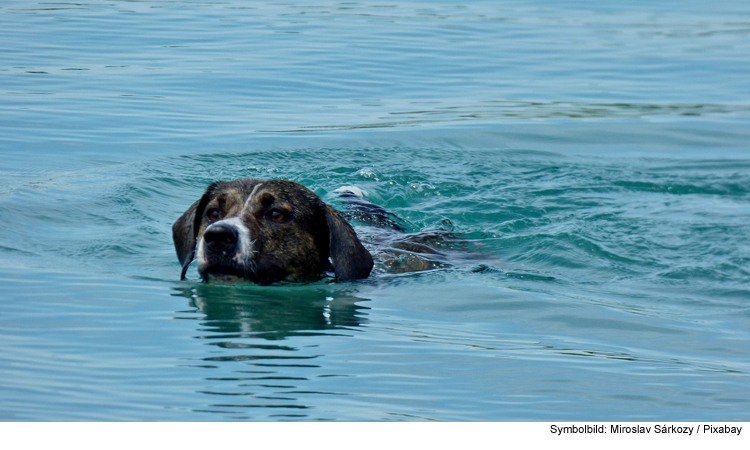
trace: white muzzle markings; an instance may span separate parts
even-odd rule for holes
[[[238,239],[235,255],[227,255],[227,257],[240,267],[247,268],[253,271],[255,270],[255,263],[254,259],[257,252],[254,247],[255,240],[251,238],[249,230],[238,216],[222,220],[213,223],[206,228],[204,234],[212,228],[220,225],[232,227],[237,231]],[[201,237],[197,250],[195,259],[200,273],[209,264],[206,252],[206,246],[205,239]]]

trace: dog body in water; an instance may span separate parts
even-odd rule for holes
[[[181,276],[183,280],[189,264],[195,258],[200,276],[205,280],[233,281],[246,280],[265,285],[280,281],[302,282],[318,280],[326,272],[333,272],[337,280],[342,281],[365,278],[369,276],[373,266],[372,256],[364,247],[350,225],[333,208],[326,204],[314,193],[300,184],[284,180],[241,179],[233,181],[222,181],[211,184],[201,198],[192,205],[173,225],[173,237],[178,258],[183,267]]]
[[[280,281],[302,282],[313,281],[332,273],[338,281],[367,278],[374,271],[381,274],[398,274],[423,271],[451,266],[463,262],[473,262],[479,254],[465,253],[468,241],[456,238],[449,221],[444,220],[440,227],[416,233],[407,233],[409,225],[402,219],[365,199],[363,192],[354,186],[336,190],[347,211],[340,212],[325,203],[315,194],[300,184],[284,180],[239,179],[234,181],[220,181],[210,185],[202,197],[192,205],[173,225],[173,239],[182,270],[183,279],[190,263],[196,259],[199,275],[206,281],[249,281],[264,285]],[[363,237],[362,242],[346,219],[354,220],[362,224]]]

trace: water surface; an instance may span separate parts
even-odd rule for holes
[[[229,420],[694,421],[750,420],[750,160],[748,156],[750,7],[744,2],[632,2],[621,6],[594,2],[449,2],[264,3],[203,1],[5,2],[0,7],[0,172],[0,279],[4,312],[0,322],[0,419],[29,421],[102,420],[225,421]],[[183,282],[171,242],[171,224],[215,179],[284,178],[303,183],[333,205],[342,206],[334,190],[355,185],[372,201],[405,218],[412,233],[449,224],[469,245],[446,268],[414,274],[374,276],[359,282],[269,286],[205,284],[192,268]],[[353,225],[364,238],[374,231],[357,222]]]

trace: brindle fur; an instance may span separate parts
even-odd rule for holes
[[[373,265],[372,256],[362,245],[351,226],[332,208],[321,201],[318,196],[303,186],[287,180],[240,179],[233,181],[220,181],[209,186],[202,198],[193,204],[173,225],[173,238],[178,258],[183,267],[182,274],[183,279],[210,224],[236,218],[246,227],[252,240],[252,248],[244,258],[217,251],[209,251],[206,245],[199,266],[199,273],[204,280],[244,279],[261,284],[268,284],[278,281],[312,281],[320,278],[323,273],[332,269],[337,280],[343,281],[368,277]],[[281,212],[284,218],[276,221],[270,215],[275,211]],[[216,211],[220,214],[212,220],[208,216]]]

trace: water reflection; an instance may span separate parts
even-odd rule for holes
[[[197,284],[177,289],[175,294],[189,299],[190,305],[199,316],[196,339],[205,340],[206,350],[192,360],[190,366],[208,370],[201,372],[204,387],[197,392],[211,397],[206,407],[197,407],[196,412],[218,413],[227,418],[260,420],[268,418],[280,418],[327,419],[319,414],[311,415],[320,396],[347,395],[335,389],[337,383],[328,380],[350,376],[323,364],[325,355],[320,346],[320,336],[328,336],[332,339],[347,339],[365,322],[368,308],[360,303],[367,301],[334,284],[318,283],[307,285],[261,287],[252,285]]]

